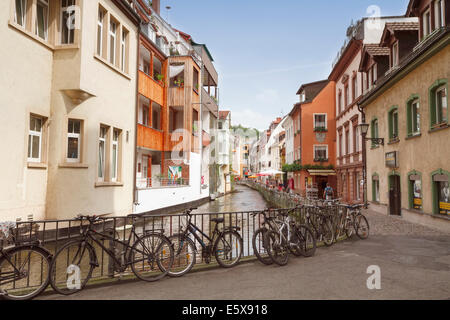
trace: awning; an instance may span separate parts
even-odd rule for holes
[[[257,176],[268,176],[279,175],[284,174],[284,172],[276,170],[270,169],[272,170],[268,170],[257,174]]]
[[[310,169],[312,170],[308,170],[309,174],[313,176],[335,176],[336,174],[334,170],[316,169]]]

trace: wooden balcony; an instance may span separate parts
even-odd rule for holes
[[[143,125],[138,124],[137,136],[137,146],[153,150],[163,151],[163,136],[164,136],[163,132]]]
[[[160,105],[164,105],[164,88],[162,85],[145,73],[139,70],[139,75],[138,80],[139,84],[138,89],[140,94],[157,103]]]

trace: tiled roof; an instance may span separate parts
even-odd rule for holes
[[[219,111],[219,119],[221,120],[225,120],[230,112],[231,111]]]
[[[386,23],[386,25],[385,27],[391,31],[414,31],[419,30],[419,23],[417,22],[392,22],[390,23]]]
[[[366,44],[364,48],[364,50],[368,53],[373,56],[387,55],[391,54],[390,53],[389,47],[383,47],[378,44]]]

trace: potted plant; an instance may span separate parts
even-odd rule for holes
[[[180,79],[177,80],[176,81],[175,79],[174,84],[180,88],[183,88],[184,86],[184,80]]]
[[[155,76],[157,81],[162,85],[164,85],[164,78],[162,74],[156,73],[156,75]]]

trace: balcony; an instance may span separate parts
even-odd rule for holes
[[[163,132],[143,125],[138,123],[137,138],[137,146],[153,150],[163,151],[163,136],[164,136]]]
[[[138,83],[138,87],[139,93],[157,103],[160,105],[164,105],[164,86],[162,83],[158,82],[144,72],[139,70]]]
[[[136,181],[136,186],[138,190],[143,190],[155,188],[169,188],[189,186],[189,179],[184,178],[172,179],[171,179],[167,177],[154,177],[150,178],[138,178]]]
[[[218,117],[218,109],[219,109],[218,105],[218,101],[215,100],[215,98],[211,97],[208,93],[203,87],[202,90],[202,101],[201,101],[204,107],[208,108],[214,115],[214,116]]]

